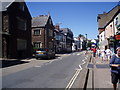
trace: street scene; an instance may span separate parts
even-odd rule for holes
[[[21,90],[25,89],[34,90],[39,89],[37,90],[48,89],[57,89],[70,90],[74,89],[83,90],[120,90],[120,2],[28,2],[25,0],[12,0],[8,1],[0,1],[1,7],[0,11],[1,29],[0,35],[1,37],[0,57],[1,65],[1,73],[0,86],[1,90],[15,90],[19,89]],[[89,14],[88,11],[88,6],[89,8]]]

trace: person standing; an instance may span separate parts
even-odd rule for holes
[[[116,90],[118,81],[118,79],[120,84],[120,47],[119,47],[116,49],[117,53],[118,54],[113,55],[110,61],[111,73],[111,78],[114,90]]]

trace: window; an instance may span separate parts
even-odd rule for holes
[[[8,32],[10,31],[8,31],[9,27],[9,23],[8,25],[9,22],[8,19],[8,15],[4,15],[6,16],[3,16],[3,31]]]
[[[34,35],[41,35],[41,30],[40,29],[36,29],[35,31],[34,29]]]
[[[118,16],[116,19],[115,25],[118,25]]]
[[[27,22],[19,17],[17,17],[17,29],[24,30],[28,29],[27,28]]]
[[[42,43],[40,42],[34,42],[33,45],[35,48],[42,48]]]

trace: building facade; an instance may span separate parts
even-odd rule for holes
[[[99,14],[97,18],[99,19],[97,19],[98,23],[99,38],[99,46],[100,48],[106,50],[104,49],[110,48],[114,53],[116,48],[116,47],[120,46],[119,41],[120,39],[117,40],[116,37],[119,37],[119,32],[118,34],[119,30],[119,22],[120,16],[119,18],[120,10],[120,5],[115,6],[112,10],[111,10],[107,13]]]
[[[32,20],[32,41],[33,49],[44,48],[49,48],[54,50],[54,28],[51,17],[50,15],[41,15],[37,17],[33,17]]]
[[[15,2],[15,0],[11,1],[13,2],[2,2],[2,12],[1,10],[2,16],[2,34],[1,32],[2,36],[2,57],[5,58],[14,58],[12,59],[21,58],[27,58],[32,56],[32,50],[31,46],[32,48],[31,41],[31,16],[25,2]]]
[[[71,29],[67,28],[61,28],[62,32],[65,36],[64,38],[65,44],[64,45],[66,46],[63,46],[67,49],[65,51],[69,53],[70,52],[72,52],[72,48],[73,38],[73,31],[72,33]]]

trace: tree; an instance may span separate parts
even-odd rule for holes
[[[92,44],[93,43],[89,41],[87,44],[87,47],[91,47]]]
[[[80,34],[77,36],[81,38],[82,37],[84,37],[84,35]]]

